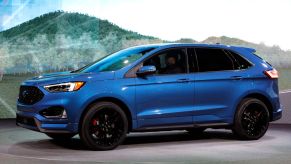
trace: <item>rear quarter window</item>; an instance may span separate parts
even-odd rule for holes
[[[243,69],[247,69],[253,65],[243,57],[240,55],[234,52],[227,50],[226,50],[233,58],[235,64],[234,65],[235,68],[234,69],[238,70]]]

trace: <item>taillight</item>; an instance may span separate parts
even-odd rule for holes
[[[274,79],[279,78],[279,74],[277,70],[275,69],[271,69],[273,70],[264,71],[264,72],[269,78]]]

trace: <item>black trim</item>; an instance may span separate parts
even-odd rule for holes
[[[178,130],[182,130],[194,128],[201,128],[199,127],[208,128],[220,128],[224,127],[226,128],[230,127],[231,124],[227,123],[197,123],[199,124],[194,124],[176,125],[168,125],[162,126],[144,127],[132,130],[132,132],[143,132],[160,131]]]
[[[29,117],[25,117],[18,115],[16,117],[16,123],[18,124],[29,125],[27,126],[37,127],[37,125],[34,119]]]

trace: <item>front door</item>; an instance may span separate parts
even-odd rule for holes
[[[143,65],[151,65],[155,66],[157,70],[155,74],[144,77],[136,77],[136,104],[138,124],[139,127],[142,128],[158,126],[176,126],[183,125],[192,124],[192,113],[194,109],[193,103],[194,97],[194,86],[191,82],[188,72],[187,58],[184,49],[169,49],[171,50],[166,50],[157,54],[143,62]]]

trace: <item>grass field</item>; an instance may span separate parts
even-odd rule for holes
[[[16,76],[10,75],[5,75],[2,81],[0,81],[0,119],[3,118],[14,118],[15,116],[16,102],[18,95],[19,86],[23,80],[27,79],[35,75],[20,75]],[[279,81],[280,90],[291,89],[291,68],[287,69],[279,69],[280,76]]]

